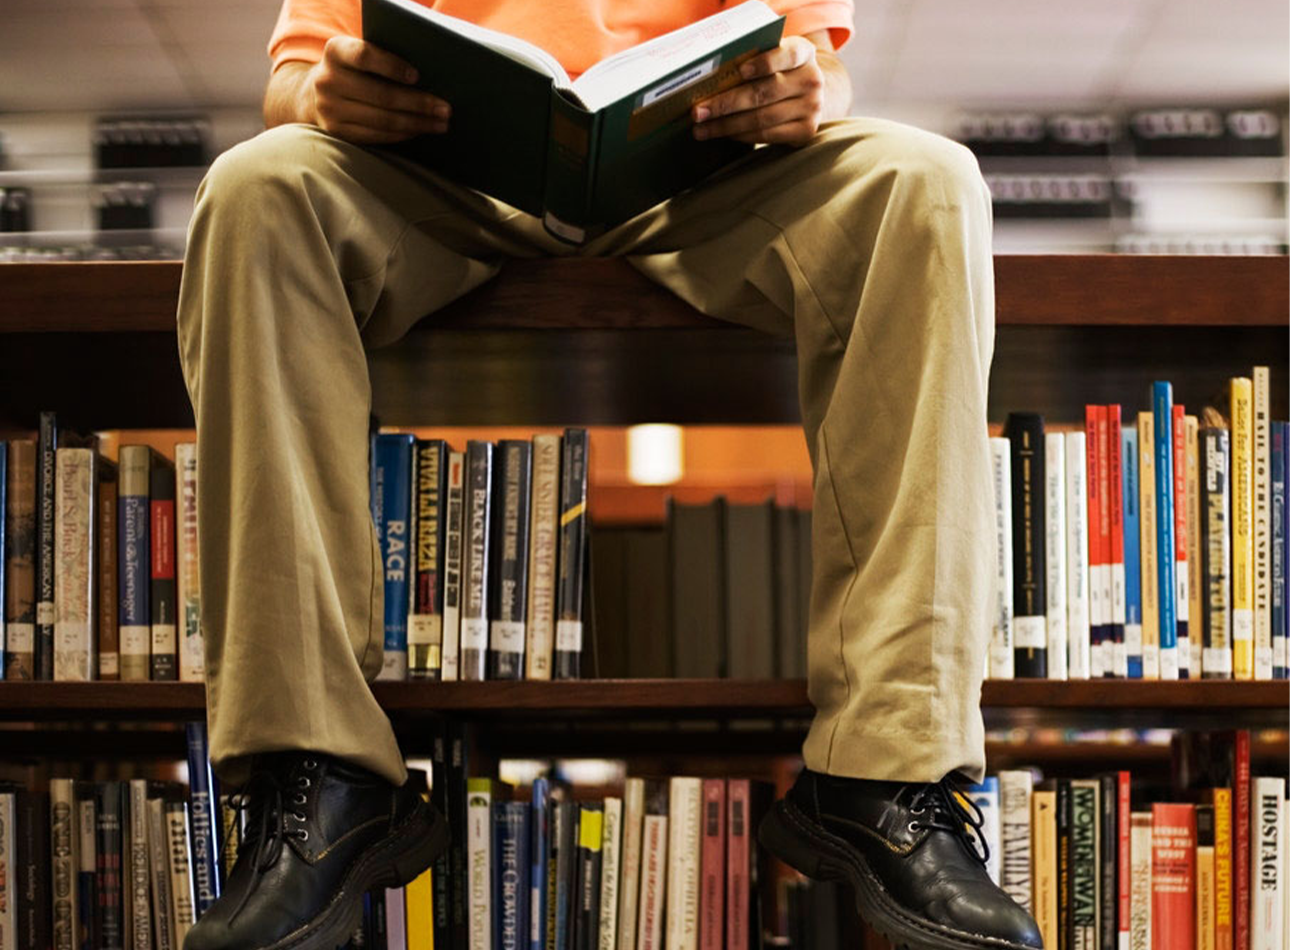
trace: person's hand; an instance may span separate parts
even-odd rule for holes
[[[308,87],[312,94],[315,123],[326,132],[356,144],[386,144],[402,141],[421,134],[446,132],[451,111],[449,103],[409,85],[417,79],[415,69],[398,57],[356,37],[334,36],[326,42],[322,59],[309,70]]]
[[[742,84],[695,105],[691,110],[695,123],[692,134],[699,139],[726,137],[749,143],[806,144],[815,134],[822,120],[824,100],[824,73],[816,57],[817,47],[803,36],[788,36],[776,48],[751,59],[741,67]]]

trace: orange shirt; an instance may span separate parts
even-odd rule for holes
[[[524,39],[548,51],[573,78],[603,58],[722,10],[724,0],[419,0],[433,9]],[[327,39],[335,35],[361,36],[361,0],[285,0],[268,48],[274,69],[288,61],[318,62]],[[828,28],[836,50],[852,36],[853,0],[765,0],[776,12],[786,15],[785,35],[802,35]]]

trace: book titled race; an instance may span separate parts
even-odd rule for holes
[[[463,184],[489,194],[543,220],[550,233],[577,244],[691,186],[749,151],[751,147],[728,139],[696,140],[692,134],[691,106],[742,82],[738,68],[751,57],[778,45],[785,20],[757,0],[746,2],[602,60],[573,81],[551,54],[523,40],[439,13],[411,0],[363,0],[363,38],[405,60],[417,70],[416,86],[449,102],[453,115],[446,134],[422,136],[397,147],[400,152]]]
[[[407,434],[378,434],[374,439],[371,455],[371,509],[380,545],[384,580],[384,661],[378,678],[400,680],[407,679],[408,661],[409,567],[414,533],[412,523],[413,470],[415,437]]]

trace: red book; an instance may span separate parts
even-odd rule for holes
[[[1195,950],[1195,888],[1196,838],[1195,809],[1192,804],[1156,803],[1152,807],[1152,897],[1151,922],[1153,950]]]
[[[1251,799],[1250,776],[1250,735],[1248,730],[1235,730],[1233,742],[1233,787],[1234,809],[1233,819],[1234,909],[1234,950],[1250,950],[1251,899],[1250,892],[1250,843]]]
[[[1188,506],[1186,492],[1186,452],[1185,405],[1175,403],[1172,408],[1172,421],[1175,531],[1175,608],[1178,654],[1179,679],[1191,678],[1189,630],[1190,626],[1187,545],[1187,516]]]
[[[751,791],[751,781],[744,779],[731,779],[728,784],[727,891],[727,923],[726,944],[727,950],[754,950],[749,933],[751,888],[750,876],[752,855],[751,832],[749,818]]]
[[[1117,916],[1120,946],[1126,946],[1129,941],[1131,910],[1131,879],[1132,875],[1131,860],[1131,773],[1126,770],[1117,771],[1117,866],[1118,904]]]
[[[726,784],[724,779],[704,779],[702,788],[703,798],[699,915],[699,950],[723,950],[726,877],[725,871],[726,847],[726,812],[725,808]]]
[[[1109,509],[1107,549],[1107,557],[1111,573],[1110,645],[1104,650],[1108,673],[1117,676],[1127,676],[1127,661],[1124,631],[1126,616],[1123,489],[1121,421],[1121,405],[1106,405],[1106,435],[1107,481],[1104,487],[1106,502],[1105,508]]]
[[[1101,454],[1099,450],[1099,417],[1105,417],[1105,407],[1086,405],[1086,477],[1089,559],[1089,609],[1091,653],[1090,677],[1104,676],[1103,644],[1107,621],[1109,617],[1109,604],[1103,604],[1102,578],[1108,563],[1099,528],[1104,497],[1101,481],[1098,476]]]

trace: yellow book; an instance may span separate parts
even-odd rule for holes
[[[1271,508],[1269,405],[1269,371],[1267,366],[1254,366],[1252,377],[1253,428],[1252,447],[1253,587],[1253,629],[1254,679],[1267,680],[1272,679],[1273,663],[1271,620]]]
[[[1214,812],[1214,839],[1215,885],[1214,896],[1215,950],[1233,950],[1233,907],[1232,792],[1230,788],[1214,788],[1210,796]]]
[[[1159,619],[1155,484],[1155,450],[1154,417],[1152,412],[1140,412],[1138,416],[1140,541],[1143,659],[1143,679],[1159,679]]]
[[[1189,676],[1194,679],[1202,678],[1204,613],[1204,593],[1201,559],[1200,470],[1198,449],[1199,433],[1198,416],[1186,415],[1184,419],[1185,437],[1185,485],[1187,512],[1187,551],[1189,582],[1190,651]]]
[[[407,950],[434,950],[432,870],[428,869],[405,887],[405,900],[406,942]]]
[[[1248,377],[1236,377],[1230,381],[1231,448],[1232,581],[1232,624],[1233,676],[1237,679],[1252,679],[1254,672],[1253,641],[1254,560],[1253,481],[1253,452],[1252,383]]]
[[[1214,905],[1215,870],[1214,846],[1202,846],[1197,848],[1196,857],[1196,900],[1195,907],[1196,927],[1195,932],[1196,940],[1195,944],[1196,950],[1215,950]]]
[[[1036,789],[1031,796],[1032,822],[1032,875],[1032,909],[1045,947],[1057,947],[1058,934],[1056,798],[1056,791],[1047,789]]]

